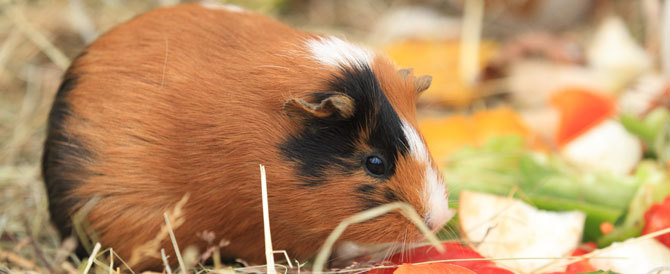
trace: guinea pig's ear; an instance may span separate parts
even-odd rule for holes
[[[432,76],[430,75],[423,75],[416,78],[415,77],[415,81],[414,81],[417,93],[421,93],[429,88],[431,84],[432,80]]]
[[[291,119],[302,121],[314,118],[327,118],[336,114],[343,119],[348,119],[353,117],[355,109],[355,101],[350,97],[343,94],[333,94],[317,103],[310,103],[298,98],[291,98],[284,103],[283,110]]]
[[[416,92],[419,94],[428,89],[429,88],[432,81],[432,76],[428,75],[424,75],[414,78],[414,84]],[[410,77],[411,74],[412,76],[413,68],[405,68],[399,70],[398,73],[401,77],[406,78]]]

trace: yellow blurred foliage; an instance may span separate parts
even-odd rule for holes
[[[469,105],[477,96],[477,92],[476,88],[464,83],[460,74],[459,69],[460,42],[456,40],[448,41],[404,41],[388,45],[383,49],[389,57],[399,66],[404,68],[409,67],[414,68],[414,74],[419,75],[428,74],[433,76],[432,86],[422,94],[421,100],[425,100],[453,106],[460,106]],[[480,70],[493,57],[497,50],[497,45],[492,42],[482,42],[480,45],[479,56],[479,62]]]
[[[478,146],[482,144],[492,137],[510,135],[518,135],[524,137],[529,148],[545,151],[549,149],[543,141],[525,125],[520,115],[510,108],[502,108],[480,111],[468,116],[464,115],[455,115],[437,118],[425,118],[420,121],[419,126],[426,140],[429,149],[434,157],[439,161],[446,159],[450,153],[459,148],[466,145]]]

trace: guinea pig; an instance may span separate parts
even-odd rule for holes
[[[182,208],[183,223],[173,229],[179,246],[207,247],[198,234],[207,231],[230,243],[221,250],[222,259],[240,258],[252,263],[265,262],[259,164],[266,165],[270,224],[274,249],[287,251],[290,257],[304,261],[317,253],[325,239],[343,219],[370,208],[397,201],[413,206],[431,230],[439,230],[450,217],[445,184],[417,128],[416,105],[418,95],[430,85],[430,76],[415,77],[410,70],[397,70],[389,59],[332,36],[302,32],[255,13],[231,6],[196,3],[152,10],[110,30],[86,48],[66,72],[50,113],[43,159],[43,175],[48,194],[51,219],[63,237],[72,234],[72,216],[88,203],[93,205],[84,218],[97,240],[127,260],[138,246],[155,238],[165,224],[163,213],[174,208],[186,193],[189,197]],[[398,212],[392,212],[348,228],[338,242],[359,245],[421,241],[424,237],[415,226]],[[135,264],[132,269],[161,269],[161,259],[152,257]],[[174,251],[169,238],[160,242],[174,264]]]

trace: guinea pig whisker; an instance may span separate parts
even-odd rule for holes
[[[407,226],[404,233],[404,238],[402,244],[401,257],[401,261],[404,261],[404,255],[406,251],[407,240],[407,236],[408,228]]]
[[[390,258],[390,254],[394,248],[395,242],[392,242],[390,246],[385,250],[382,257],[382,261],[385,261],[389,259]]]
[[[390,259],[392,255],[396,253],[398,249],[402,235],[398,235],[397,238],[392,241],[390,247],[385,250],[384,255],[382,258],[382,261],[386,261]]]

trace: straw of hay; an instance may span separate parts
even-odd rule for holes
[[[131,266],[136,264],[148,257],[155,258],[160,258],[160,254],[159,251],[161,242],[165,240],[169,236],[170,230],[167,225],[163,225],[160,230],[153,239],[139,246],[133,250],[129,264]],[[185,216],[183,216],[183,207],[189,198],[188,192],[175,206],[171,212],[164,213],[171,219],[174,220],[173,227],[177,228],[185,222]],[[183,261],[182,263],[179,265],[183,265]]]

